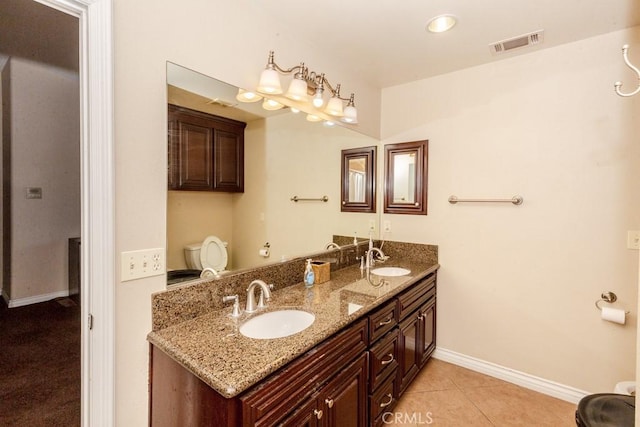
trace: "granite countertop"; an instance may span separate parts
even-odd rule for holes
[[[308,289],[301,283],[272,292],[272,296],[265,309],[250,314],[245,312],[238,318],[230,317],[231,307],[215,310],[190,320],[149,333],[148,340],[206,383],[223,396],[231,398],[247,389],[373,309],[438,268],[438,264],[408,261],[392,263],[393,267],[403,267],[412,271],[406,276],[384,277],[386,284],[378,287],[372,286],[358,266],[349,267],[333,272],[330,280]],[[299,309],[315,314],[315,322],[302,332],[286,337],[274,339],[250,339],[239,333],[239,326],[246,320],[266,312],[282,309]],[[377,285],[381,277],[370,274],[370,280]]]

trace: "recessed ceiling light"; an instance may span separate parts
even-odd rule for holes
[[[449,30],[455,26],[457,22],[457,18],[453,15],[448,14],[444,14],[435,17],[430,20],[427,25],[427,30],[433,33],[439,33],[444,32]]]

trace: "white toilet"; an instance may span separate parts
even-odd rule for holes
[[[201,243],[196,243],[190,244],[184,247],[185,260],[188,268],[191,269],[202,270],[206,268],[211,268],[220,273],[224,272],[226,268],[228,260],[227,249],[227,242],[223,242],[216,236],[209,236]]]

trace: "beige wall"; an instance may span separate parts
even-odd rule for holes
[[[10,304],[22,304],[32,298],[59,296],[68,290],[68,238],[80,237],[80,204],[79,85],[77,73],[12,57],[10,61],[11,132],[11,174],[11,278],[4,291],[10,298]],[[43,199],[25,199],[26,187],[41,187]]]
[[[640,228],[640,137],[637,119],[640,115],[640,97],[624,99],[614,94],[613,82],[625,78],[627,88],[635,82],[623,63],[619,47],[630,42],[632,51],[640,52],[640,30],[618,32],[481,66],[383,90],[382,133],[384,143],[429,139],[429,216],[423,217],[384,215],[383,219],[392,221],[393,239],[439,244],[438,346],[589,392],[611,392],[616,382],[635,378],[638,271],[638,252],[626,249],[626,232]],[[594,304],[604,290],[618,294],[618,306],[633,311],[625,326],[602,321]],[[505,198],[518,194],[524,197],[524,205],[448,204],[447,197]]]
[[[344,87],[356,92],[362,131],[377,135],[380,100],[380,93],[356,77],[329,53],[301,40],[273,22],[268,22],[256,2],[245,0],[224,1],[198,0],[179,2],[164,0],[114,0],[115,157],[116,171],[116,252],[166,246],[166,209],[167,197],[166,174],[166,61],[174,62],[240,87],[255,87],[261,71],[265,66],[269,50],[275,49],[279,63],[296,64],[303,60],[309,65],[341,78]],[[133,281],[116,283],[116,385],[117,426],[138,426],[147,424],[148,396],[148,344],[145,337],[151,328],[150,294],[165,288],[165,277],[159,276]]]

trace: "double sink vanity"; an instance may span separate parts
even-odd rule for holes
[[[367,241],[316,254],[312,258],[332,260],[330,281],[306,288],[301,281],[306,257],[245,271],[218,279],[188,284],[153,295],[153,330],[148,336],[150,347],[150,421],[152,426],[230,426],[313,425],[348,426],[383,425],[382,413],[392,411],[397,401],[435,349],[437,246],[385,241],[383,249],[389,260],[361,270],[358,260],[367,250]],[[263,306],[248,314],[245,310],[248,284],[256,281],[273,284],[273,289],[256,286],[256,299],[261,294],[270,296]],[[224,297],[239,295],[240,312],[234,314],[233,299]]]

